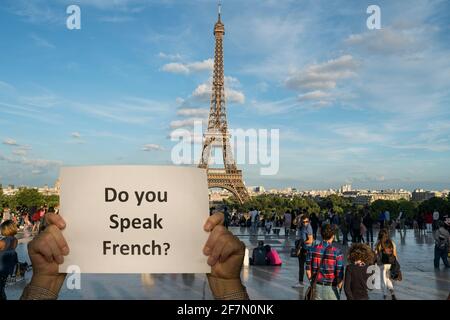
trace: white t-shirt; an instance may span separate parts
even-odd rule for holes
[[[257,214],[258,216],[258,211],[256,210],[252,210],[254,211],[250,211],[251,221],[254,222],[255,222],[256,218]]]

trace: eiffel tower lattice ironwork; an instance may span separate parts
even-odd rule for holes
[[[208,183],[209,188],[221,188],[230,191],[238,200],[241,203],[249,199],[249,195],[242,178],[242,171],[238,170],[232,154],[228,129],[225,100],[223,49],[223,39],[225,32],[224,25],[221,20],[221,11],[219,6],[218,20],[214,27],[215,45],[215,55],[214,64],[213,81],[207,132],[204,135],[204,142],[199,167],[207,169]],[[209,164],[212,148],[222,148],[224,168],[210,168]]]

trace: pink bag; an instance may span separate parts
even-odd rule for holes
[[[268,260],[269,258],[270,265],[277,266],[282,265],[282,261],[276,250],[272,248],[270,252],[267,254]]]

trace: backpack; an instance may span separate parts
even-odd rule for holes
[[[267,265],[266,254],[265,248],[263,247],[261,248],[257,247],[259,248],[255,248],[253,253],[254,259],[253,264],[256,265]]]

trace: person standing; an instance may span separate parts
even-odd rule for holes
[[[438,211],[436,210],[434,210],[433,215],[433,231],[437,230],[439,228],[438,224],[439,218],[440,220],[440,215]]]
[[[360,216],[356,213],[354,213],[352,218],[351,229],[352,239],[352,243],[360,243],[361,241],[361,220]]]
[[[258,211],[255,209],[251,208],[251,211],[249,212],[250,218],[251,233],[256,233],[257,231],[258,215]]]
[[[450,268],[448,260],[448,255],[450,244],[450,235],[449,231],[445,228],[444,223],[438,220],[438,228],[434,234],[435,243],[434,256],[434,267],[438,270],[441,258],[446,268]]]
[[[371,216],[369,211],[366,211],[365,215],[363,219],[363,224],[365,225],[366,229],[366,242],[368,243],[372,243],[374,242],[373,237],[373,220]]]
[[[426,231],[424,229],[425,223],[424,215],[421,213],[417,213],[417,222],[419,233],[419,235],[423,234],[421,233]]]
[[[378,219],[380,226],[380,230],[385,228],[385,214],[384,212],[380,212],[380,214],[378,218]]]
[[[386,229],[381,229],[378,236],[378,240],[375,246],[375,252],[377,259],[377,263],[381,270],[381,286],[383,293],[383,298],[386,299],[389,291],[391,295],[392,300],[396,300],[396,297],[394,293],[394,288],[390,273],[391,267],[394,261],[394,259],[398,259],[397,254],[395,243],[390,239],[389,231]]]
[[[339,215],[335,212],[333,212],[331,218],[331,224],[335,231],[335,238],[337,242],[340,242],[340,236],[339,238],[340,230],[340,219]]]
[[[400,211],[399,215],[397,219],[398,224],[399,222],[400,227],[400,231],[404,231],[406,234],[406,227],[405,222],[406,218],[404,213],[402,212],[404,211]]]
[[[306,272],[309,280],[311,280],[314,274],[317,280],[314,295],[315,300],[340,300],[340,294],[338,290],[342,288],[344,274],[343,255],[340,249],[333,246],[334,235],[334,231],[331,225],[325,225],[321,232],[322,238],[322,242],[314,246],[308,251],[306,263]]]
[[[345,270],[345,276],[344,289],[347,300],[369,300],[367,283],[370,275],[367,268],[374,263],[374,256],[371,248],[365,244],[352,244],[348,253],[348,258],[349,264]]]
[[[226,205],[224,208],[224,213],[223,211],[224,217],[224,225],[226,229],[228,229],[230,222],[230,215],[228,209],[228,208]]]
[[[341,228],[343,235],[343,245],[347,245],[348,241],[348,235],[350,231],[351,227],[352,217],[350,210],[344,217],[343,222],[341,226]]]
[[[317,213],[312,213],[310,217],[310,221],[313,232],[313,237],[315,241],[317,238],[317,232],[319,225],[319,219],[316,214]]]
[[[432,233],[433,216],[434,215],[430,212],[427,212],[425,215],[425,220],[427,233]]]
[[[390,227],[390,213],[387,209],[384,214],[385,226],[385,227],[389,229]]]
[[[288,237],[291,228],[292,220],[292,215],[290,210],[287,210],[284,215],[284,220],[285,236]]]
[[[8,206],[5,206],[3,210],[3,214],[1,222],[3,222],[11,219],[11,212]]]
[[[313,231],[309,220],[309,216],[306,214],[302,216],[301,225],[299,232],[298,246],[297,250],[297,254],[299,265],[299,282],[292,287],[295,288],[299,288],[304,286],[304,281],[303,283],[305,269],[305,265],[309,249],[310,249],[314,241],[313,236]]]
[[[266,234],[270,234],[271,230],[273,226],[273,216],[268,216],[265,223],[265,228]]]

